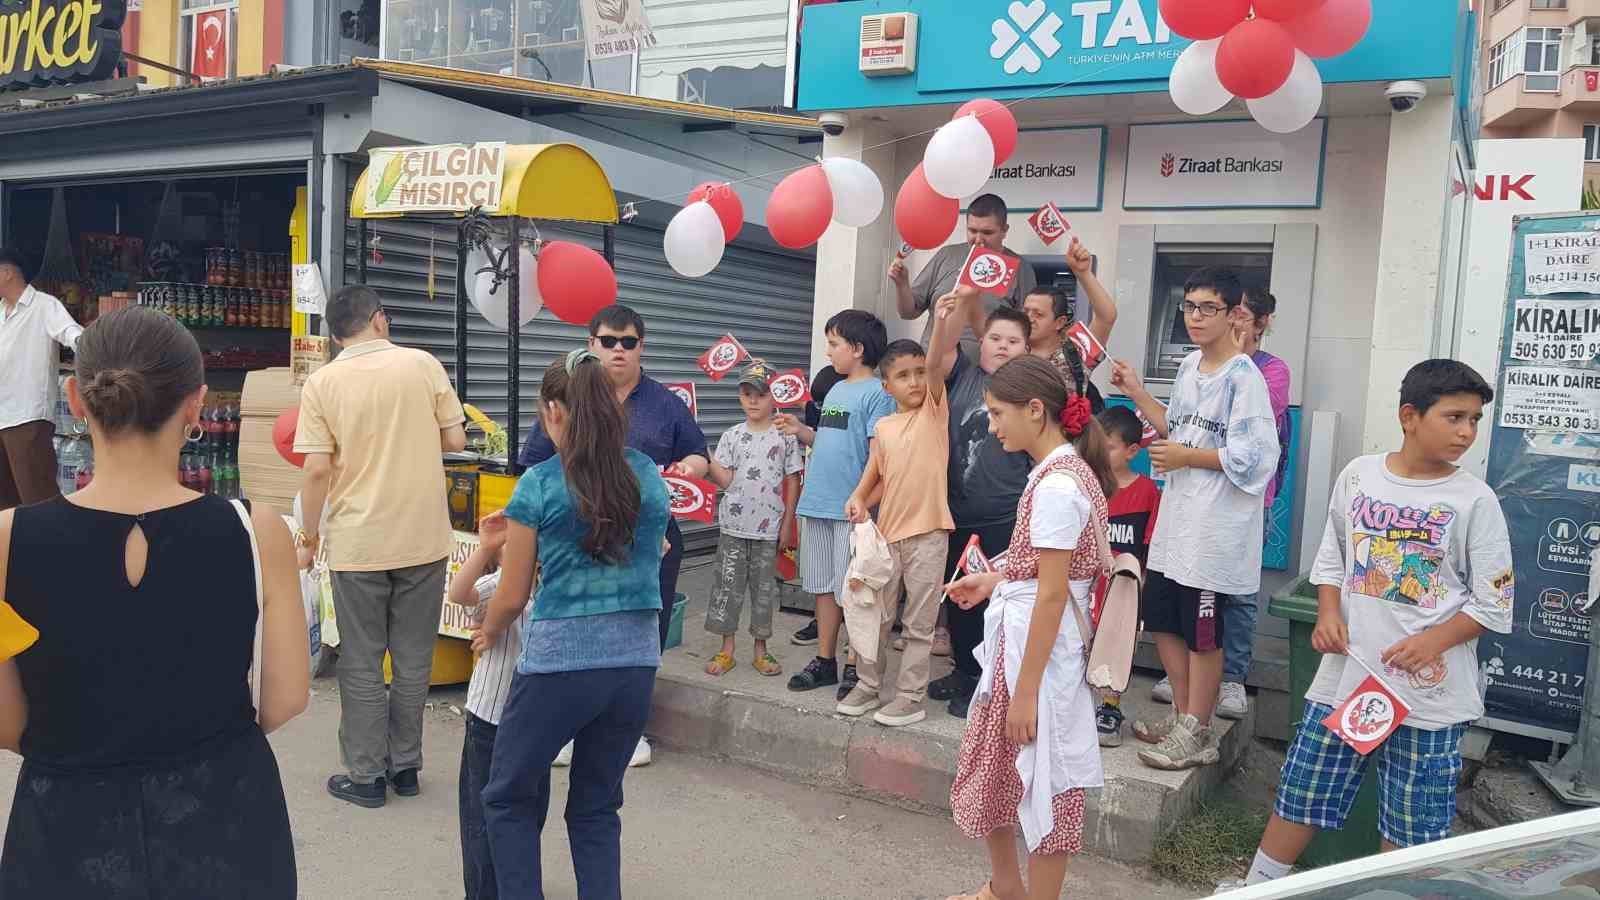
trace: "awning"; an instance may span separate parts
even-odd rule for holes
[[[513,145],[506,147],[505,171],[498,208],[484,211],[493,216],[615,224],[619,221],[618,206],[612,187],[603,169],[588,152],[573,144]],[[350,218],[398,218],[408,213],[368,213],[367,206],[369,167],[357,179],[351,200]]]

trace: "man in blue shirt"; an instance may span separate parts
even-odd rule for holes
[[[709,456],[706,439],[686,404],[664,386],[644,374],[641,365],[646,325],[636,311],[623,305],[612,305],[597,312],[589,323],[590,347],[600,358],[628,414],[628,446],[643,453],[668,472],[703,479],[707,473]],[[663,647],[671,617],[683,552],[683,535],[675,520],[668,524],[669,552],[662,558],[660,572],[662,603],[659,630]],[[522,449],[518,462],[528,468],[555,455],[557,450],[537,421]]]

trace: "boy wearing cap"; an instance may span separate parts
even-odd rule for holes
[[[776,598],[775,563],[780,550],[795,546],[790,524],[798,497],[803,458],[797,438],[782,433],[774,424],[776,406],[768,384],[776,372],[762,360],[754,360],[744,371],[739,381],[740,403],[747,419],[723,433],[710,463],[708,476],[721,490],[718,576],[707,612],[706,630],[723,637],[722,649],[707,664],[706,673],[718,677],[734,668],[735,636],[746,596],[751,604],[750,633],[754,640],[753,667],[766,676],[781,674],[782,666],[767,650]]]

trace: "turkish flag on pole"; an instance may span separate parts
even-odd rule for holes
[[[961,555],[958,565],[959,573],[968,575],[977,574],[986,574],[995,571],[993,564],[984,554],[979,543],[979,536],[974,533],[969,540]]]
[[[700,368],[715,381],[720,381],[740,363],[750,356],[739,341],[730,334],[725,334],[697,359]]]
[[[799,368],[774,376],[769,382],[769,389],[777,406],[782,407],[798,405],[802,406],[811,400],[806,373]]]
[[[197,14],[193,20],[193,39],[190,68],[194,75],[209,79],[227,79],[229,72],[228,21],[226,8]]]
[[[976,288],[981,292],[1003,296],[1009,292],[1020,265],[1020,258],[974,245],[967,259],[957,284]]]
[[[694,382],[683,382],[681,383],[662,383],[666,388],[686,404],[692,415],[697,418],[697,398]]]
[[[1105,348],[1094,334],[1081,322],[1075,322],[1066,333],[1064,337],[1075,345],[1082,361],[1085,372],[1093,372],[1104,360],[1107,354]]]
[[[696,478],[663,474],[669,493],[670,511],[675,518],[699,521],[710,524],[715,520],[717,489],[712,483]]]
[[[1322,723],[1361,755],[1366,755],[1379,746],[1400,726],[1409,714],[1410,709],[1383,680],[1373,673],[1357,686],[1348,699],[1330,714]]]

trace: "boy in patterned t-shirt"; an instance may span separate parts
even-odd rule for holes
[[[782,666],[767,649],[776,597],[775,563],[780,550],[795,546],[790,524],[799,493],[799,474],[804,464],[797,439],[783,434],[774,424],[776,407],[768,385],[774,371],[759,359],[746,368],[739,381],[740,401],[747,420],[723,433],[709,467],[709,477],[723,492],[719,515],[720,526],[718,575],[707,612],[706,631],[723,636],[722,648],[705,667],[708,675],[721,676],[734,668],[735,637],[746,595],[751,603],[750,633],[754,639],[753,666],[765,676],[781,674]]]

